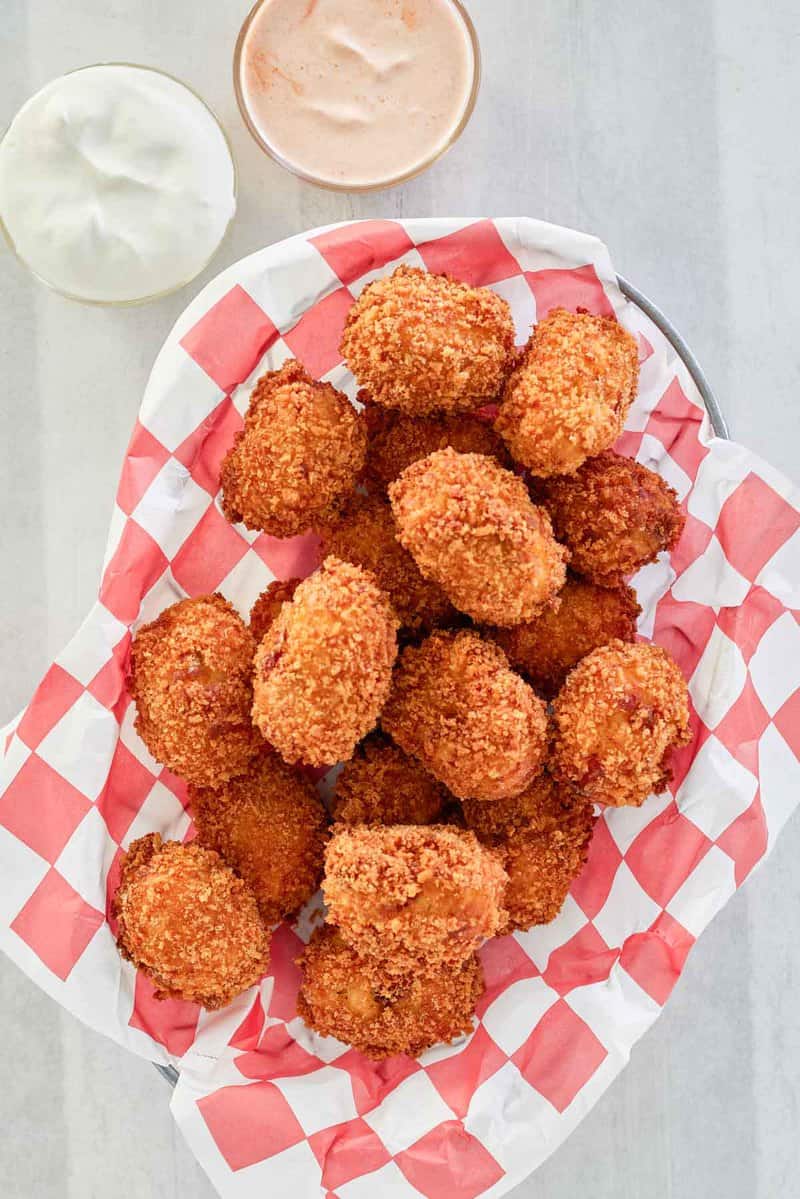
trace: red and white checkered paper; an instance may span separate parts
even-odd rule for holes
[[[6,734],[0,779],[0,945],[42,987],[79,1018],[142,1055],[180,1066],[172,1111],[221,1195],[244,1199],[274,1195],[454,1199],[503,1194],[537,1166],[578,1123],[626,1062],[632,1045],[657,1017],[701,931],[770,848],[800,794],[800,701],[796,684],[800,657],[800,516],[797,491],[778,473],[737,445],[714,438],[693,382],[660,331],[621,295],[606,248],[594,238],[533,220],[365,221],[304,234],[253,255],[224,272],[191,303],[156,360],[122,470],[99,597],[82,628],[48,671],[25,712]],[[609,810],[599,823],[588,863],[555,923],[488,943],[482,952],[487,987],[472,1036],[458,1044],[375,1065],[337,1041],[312,1034],[294,1013],[299,974],[294,961],[309,930],[308,916],[275,932],[270,976],[221,1012],[210,1014],[187,1002],[155,1002],[151,983],[118,957],[108,913],[122,852],[134,838],[154,829],[173,839],[191,836],[184,784],[152,759],[135,733],[124,673],[132,631],[178,598],[219,589],[245,613],[269,579],[308,573],[318,561],[314,539],[278,540],[228,525],[219,508],[218,472],[259,374],[296,355],[313,374],[354,395],[354,382],[341,362],[338,345],[347,309],[365,284],[403,261],[493,288],[512,304],[520,343],[554,304],[614,314],[639,338],[642,385],[618,448],[661,473],[677,489],[688,519],[678,550],[641,571],[634,582],[643,606],[640,632],[672,650],[690,683],[694,738],[677,756],[671,789],[637,809]]]

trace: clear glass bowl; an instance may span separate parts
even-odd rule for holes
[[[268,141],[251,116],[241,79],[243,49],[250,28],[261,8],[271,0],[258,0],[245,18],[236,42],[233,61],[233,82],[238,107],[249,132],[261,149],[277,163],[295,176],[322,188],[342,192],[368,192],[386,189],[403,183],[418,176],[440,158],[455,144],[471,118],[479,92],[481,77],[481,59],[479,42],[473,22],[460,0],[445,0],[459,17],[468,35],[472,53],[473,72],[470,89],[459,121],[445,142],[425,159],[411,169],[379,181],[362,184],[340,183],[315,176],[289,161]]]
[[[204,271],[216,255],[226,239],[236,212],[238,193],[238,177],[236,163],[228,135],[218,116],[206,101],[192,87],[168,72],[141,64],[118,61],[93,63],[66,73],[56,79],[100,67],[123,67],[150,72],[165,77],[183,88],[203,105],[220,131],[231,161],[234,206],[231,216],[221,236],[202,265],[188,277],[158,292],[129,299],[94,299],[70,293],[37,272],[19,251],[0,213],[0,231],[12,252],[32,276],[51,290],[69,300],[89,306],[102,307],[127,307],[142,304],[174,294],[189,284]],[[0,148],[13,123],[13,117],[0,138]]]

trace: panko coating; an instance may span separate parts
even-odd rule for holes
[[[216,786],[244,771],[262,743],[251,722],[253,656],[256,649],[252,636],[233,606],[220,594],[182,600],[164,610],[156,620],[139,628],[131,647],[129,688],[137,708],[135,728],[155,759],[191,783],[201,786]]]
[[[221,465],[222,510],[229,521],[284,539],[307,531],[317,519],[329,513],[353,488],[363,466],[366,449],[366,432],[363,420],[345,396],[330,385],[313,380],[299,363],[290,359],[279,370],[262,375],[252,394],[243,427]]]
[[[461,454],[448,447],[410,465],[388,489],[401,544],[412,554],[422,574],[438,583],[458,609],[478,621],[506,627],[531,619],[551,604],[565,582],[567,551],[555,540],[547,511],[534,505],[522,480],[490,458],[479,454]]]
[[[447,826],[397,826],[337,825],[326,849],[323,893],[328,909],[328,922],[336,927],[345,941],[390,976],[460,964],[507,922],[503,899],[507,879],[498,855],[482,846],[473,833]]]
[[[145,972],[155,985],[156,999],[175,998],[198,1003],[208,1009],[220,1008],[261,979],[269,965],[269,937],[251,888],[226,865],[218,854],[193,842],[187,845],[174,841],[163,842],[157,833],[134,840],[123,860],[120,883],[112,903],[112,914],[118,921],[117,943],[123,957]]]
[[[389,504],[381,498],[356,494],[348,502],[337,520],[318,530],[326,553],[370,571],[389,598],[402,627],[413,633],[433,628],[448,622],[456,616],[447,596],[438,584],[423,577],[410,553],[397,540],[395,524]]]
[[[688,690],[681,671],[667,651],[658,645],[615,641],[590,653],[572,670],[554,703],[555,732],[551,768],[557,778],[578,787],[586,797],[602,804],[639,806],[650,793],[662,791],[671,776],[667,763],[671,752],[690,741]]]
[[[417,759],[459,799],[473,798],[490,802],[520,795],[541,769],[547,748],[548,724],[545,705],[521,677],[512,671],[501,649],[469,629],[456,632],[436,631],[419,646],[408,646],[403,652],[394,674],[391,693],[381,718],[382,727],[404,751]]]
[[[359,385],[367,390],[373,402],[415,416],[439,411],[449,413],[468,412],[497,396],[513,361],[515,333],[511,311],[505,300],[487,288],[473,288],[450,277],[401,265],[389,277],[382,277],[366,286],[348,314],[340,349]]]
[[[301,580],[296,578],[285,580],[274,580],[260,593],[253,605],[250,613],[249,627],[257,647],[273,623],[285,602],[291,601],[297,587]]]
[[[246,774],[238,777],[219,789],[189,789],[191,812],[198,831],[198,843],[217,852],[253,890],[264,922],[271,925],[296,912],[316,891],[322,876],[324,847],[327,839],[327,813],[314,787],[266,746]]]
[[[474,953],[456,967],[440,968],[424,974],[415,971],[406,977],[376,976],[373,964],[364,961],[332,928],[317,929],[299,961],[303,977],[298,999],[298,1014],[320,1035],[334,1037],[354,1047],[366,1056],[377,1060],[402,1053],[414,1057],[438,1042],[448,1043],[472,1031],[475,1007],[484,989],[481,965]]]
[[[558,692],[571,668],[592,650],[615,639],[634,642],[636,634],[636,622],[641,609],[632,588],[621,582],[611,587],[601,587],[581,578],[569,577],[559,596],[559,606],[547,610],[532,621],[509,628],[484,630],[505,652],[513,668],[525,675],[542,696],[550,699]]]
[[[521,796],[514,800],[490,804],[464,802],[463,809],[467,824],[485,844],[501,851],[509,880],[504,899],[509,921],[506,931],[521,930],[552,921],[561,909],[570,887],[584,866],[596,822],[592,802],[559,785],[547,774],[542,774]]]
[[[495,427],[508,444],[514,458],[538,477],[573,473],[586,459],[608,449],[619,436],[638,387],[638,354],[636,340],[615,318],[556,308],[535,326],[521,362],[507,382]]]
[[[355,746],[375,725],[389,691],[392,669],[397,653],[397,622],[389,601],[369,572],[329,556],[320,569],[299,585],[291,602],[285,603],[261,642],[255,656],[253,718],[265,739],[289,762],[322,767],[351,757]]]
[[[450,447],[460,453],[477,453],[496,458],[504,466],[510,465],[510,458],[503,442],[490,423],[471,413],[449,416],[412,417],[367,402],[364,412],[368,433],[367,455],[362,480],[370,491],[382,493],[408,466],[436,451]],[[365,400],[366,392],[358,397]]]
[[[608,451],[587,461],[575,474],[542,481],[535,489],[551,516],[556,536],[569,547],[572,570],[601,585],[612,585],[655,559],[661,551],[674,549],[686,523],[675,492],[659,475],[631,459]]]
[[[379,734],[372,734],[361,745],[352,759],[344,765],[336,781],[333,814],[334,820],[348,824],[400,824],[429,825],[440,819],[450,797],[446,789],[421,767],[419,763]]]

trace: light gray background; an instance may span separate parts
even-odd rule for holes
[[[260,246],[307,227],[350,217],[412,215],[533,215],[593,232],[606,239],[618,268],[663,307],[691,343],[720,398],[734,436],[797,478],[799,372],[795,292],[800,259],[798,118],[800,107],[800,10],[794,0],[602,0],[471,0],[484,54],[484,85],[474,119],[459,145],[425,176],[400,189],[359,199],[325,192],[294,180],[262,156],[239,121],[230,81],[232,47],[249,0],[0,0],[0,127],[42,83],[70,68],[105,59],[158,65],[188,81],[217,109],[232,136],[241,177],[239,211],[232,234],[207,276]],[[514,1193],[520,1199],[708,1199],[789,1199],[800,1191],[800,950],[798,944],[800,821],[789,825],[769,863],[723,911],[694,953],[663,1017],[635,1051],[628,1069],[561,1150]],[[95,592],[118,470],[151,363],[172,322],[206,278],[172,298],[132,310],[97,310],[70,304],[35,284],[7,252],[0,260],[0,378],[2,382],[0,614],[0,725],[25,703],[50,660],[77,628]],[[9,1199],[152,1199],[207,1199],[213,1191],[171,1123],[167,1087],[152,1068],[79,1025],[1,958],[0,1194]]]

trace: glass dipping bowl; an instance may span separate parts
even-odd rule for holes
[[[355,193],[383,190],[403,183],[421,174],[448,151],[462,134],[472,115],[480,88],[481,72],[480,46],[474,25],[461,0],[443,0],[457,16],[464,28],[471,48],[472,76],[462,112],[456,125],[443,143],[412,168],[373,182],[363,183],[336,182],[313,174],[289,160],[271,144],[252,116],[248,103],[246,90],[242,83],[244,49],[249,30],[262,8],[272,0],[257,0],[245,19],[235,45],[233,61],[233,82],[238,107],[250,134],[263,151],[277,163],[292,174],[319,187],[334,191]]]
[[[233,208],[229,219],[218,240],[200,266],[187,277],[151,294],[127,298],[93,298],[73,293],[58,285],[38,272],[19,250],[0,213],[0,232],[11,251],[32,276],[51,290],[69,300],[89,306],[104,307],[130,307],[165,297],[176,293],[199,277],[213,259],[226,239],[236,213],[238,194],[238,177],[236,163],[229,138],[219,118],[207,102],[190,86],[170,73],[154,67],[122,61],[90,63],[67,72],[49,81],[26,101],[12,118],[0,137],[0,150],[15,120],[26,104],[47,87],[63,78],[100,67],[122,67],[151,73],[169,80],[186,91],[203,106],[221,134],[230,162],[232,178]]]

